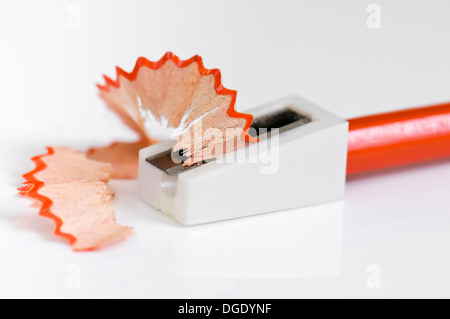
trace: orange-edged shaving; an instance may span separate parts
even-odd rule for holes
[[[114,213],[111,209],[113,195],[106,184],[111,175],[111,164],[101,163],[87,159],[84,154],[65,148],[49,148],[47,153],[31,158],[36,165],[35,169],[23,175],[25,179],[24,185],[18,189],[21,194],[33,200],[35,205],[40,206],[40,215],[51,219],[56,223],[55,234],[68,240],[76,251],[94,250],[116,242],[128,236],[132,228],[116,224]]]
[[[120,116],[124,123],[139,134],[142,140],[149,145],[158,140],[171,138],[177,140],[173,149],[175,151],[183,150],[183,155],[190,159],[185,164],[190,165],[200,160],[212,157],[235,148],[231,147],[218,148],[217,144],[240,144],[238,140],[245,142],[253,139],[247,134],[254,117],[249,114],[240,113],[235,110],[236,91],[225,88],[221,82],[221,74],[219,69],[205,69],[201,57],[197,55],[186,60],[181,60],[169,51],[159,61],[153,62],[142,57],[138,59],[132,72],[128,73],[116,66],[116,81],[104,75],[105,85],[98,85],[100,95],[110,109]],[[212,127],[220,132],[212,137],[204,132]],[[192,142],[194,138],[208,136],[200,144]],[[233,134],[226,134],[226,129],[235,129]],[[166,135],[161,136],[159,131],[163,131]],[[211,152],[211,148],[215,148],[216,152]]]

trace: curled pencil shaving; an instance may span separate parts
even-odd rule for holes
[[[115,112],[125,124],[139,134],[141,143],[149,145],[162,138],[156,136],[157,128],[169,129],[170,135],[163,138],[177,139],[172,151],[179,152],[186,158],[184,165],[188,166],[200,161],[209,159],[243,146],[246,142],[254,140],[247,134],[253,118],[250,114],[239,113],[235,109],[236,91],[227,89],[221,84],[221,72],[217,69],[205,69],[201,56],[195,56],[187,60],[181,60],[169,51],[159,61],[153,62],[141,57],[137,61],[131,74],[116,66],[116,81],[104,75],[105,85],[98,85],[101,97],[109,108]],[[209,129],[214,129],[213,135]]]
[[[39,215],[52,219],[56,223],[55,234],[68,240],[76,251],[95,250],[123,239],[131,234],[131,227],[121,226],[116,223],[114,213],[111,209],[113,195],[107,185],[111,175],[111,165],[90,160],[86,158],[84,154],[65,148],[49,148],[47,153],[32,158],[36,165],[35,169],[23,175],[25,179],[24,185],[18,189],[20,194],[34,200],[34,206],[40,206]]]

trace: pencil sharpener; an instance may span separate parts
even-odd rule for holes
[[[348,122],[333,114],[300,97],[290,96],[246,111],[254,116],[250,135],[256,135],[259,141],[225,154],[211,161],[189,167],[185,167],[173,159],[171,151],[175,141],[167,140],[140,150],[139,160],[138,190],[140,199],[185,225],[192,225],[296,208],[340,200],[344,194],[346,171]]]

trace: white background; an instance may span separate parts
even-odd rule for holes
[[[0,8],[0,234],[0,297],[379,297],[450,297],[450,165],[448,160],[354,178],[348,181],[345,200],[339,203],[193,227],[184,227],[136,200],[136,181],[112,181],[111,186],[117,193],[115,208],[119,222],[134,226],[134,235],[126,241],[96,252],[74,254],[64,241],[52,235],[53,222],[38,216],[27,200],[17,197],[15,188],[22,182],[21,174],[34,168],[30,157],[44,152],[44,145],[62,145],[81,150],[118,140],[133,140],[134,136],[103,106],[94,83],[102,81],[101,73],[113,76],[116,64],[130,72],[138,55],[157,60],[169,49],[184,59],[196,54],[202,55],[206,68],[220,67],[225,87],[238,90],[237,109],[241,111],[289,94],[299,94],[345,118],[450,100],[450,2],[443,0],[323,1],[21,1],[1,1]],[[374,2],[381,7],[381,29],[367,28],[367,6]],[[378,274],[381,287],[373,289],[370,284]],[[72,17],[80,10],[79,29]],[[78,274],[80,287],[73,287],[74,276]]]

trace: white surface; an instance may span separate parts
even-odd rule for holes
[[[138,195],[140,199],[186,225],[194,225],[320,204],[343,199],[346,173],[348,122],[299,96],[288,96],[251,109],[249,112],[257,118],[282,111],[288,107],[298,113],[309,117],[311,122],[279,132],[272,130],[269,138],[263,131],[259,131],[259,141],[220,157],[208,164],[174,175],[170,175],[145,160],[172,149],[173,141],[167,141],[142,149],[139,153]]]
[[[101,73],[112,75],[116,64],[130,70],[139,54],[156,60],[168,49],[185,58],[197,53],[203,56],[206,67],[221,67],[226,87],[238,90],[237,109],[243,110],[288,94],[299,94],[343,117],[348,117],[450,100],[449,1],[376,1],[381,7],[381,29],[369,29],[366,25],[368,1],[258,1],[218,1],[160,1],[75,1],[81,10],[80,29],[67,28],[68,1],[2,1],[0,5],[0,145],[2,152],[0,159],[0,297],[365,297],[450,297],[450,162],[444,161],[348,181],[344,203],[297,211],[290,211],[195,227],[182,227],[157,211],[144,212],[136,199],[137,183],[133,181],[112,181],[112,187],[117,193],[115,208],[119,222],[135,226],[135,235],[122,243],[94,253],[75,253],[61,240],[52,235],[53,223],[38,216],[27,200],[17,198],[15,189],[22,181],[20,175],[33,167],[28,157],[44,152],[43,145],[63,145],[80,149],[103,144],[118,138],[133,139],[131,135],[97,98],[94,82],[101,81]],[[367,267],[374,264],[381,270],[381,289],[369,289]],[[68,289],[67,282],[74,270],[80,269],[81,289]]]

